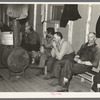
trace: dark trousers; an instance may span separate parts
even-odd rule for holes
[[[67,60],[65,65],[62,70],[60,77],[60,81],[62,86],[63,79],[64,77],[68,79],[68,83],[64,86],[67,88],[69,88],[69,85],[71,80],[74,74],[75,75],[80,74],[90,71],[92,68],[92,66],[88,66],[83,64],[79,64],[73,60],[74,61],[71,61]]]
[[[100,90],[97,86],[97,84],[100,84],[100,72],[98,73],[94,76],[93,82],[94,82],[91,88],[94,92],[100,92]]]
[[[56,58],[51,57],[48,59],[47,66],[49,72],[52,72],[52,75],[57,78],[59,78],[60,73],[62,68],[65,64],[67,59],[72,60],[73,60],[74,56],[75,56],[75,52],[70,53],[72,54],[68,54],[64,55],[64,56],[61,60],[57,60]]]
[[[47,59],[49,59],[49,57],[52,57],[46,53],[43,54],[42,53],[40,57],[39,68],[44,68],[46,63]]]

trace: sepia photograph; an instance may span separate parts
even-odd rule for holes
[[[10,97],[18,97],[19,94],[23,94],[19,96],[20,97],[24,96],[24,98],[28,96],[31,97],[46,97],[44,96],[53,97],[73,97],[77,96],[85,97],[87,93],[89,95],[86,97],[91,97],[95,96],[100,97],[100,50],[100,3],[84,2],[85,3],[77,2],[20,2],[0,2],[0,95],[3,95],[3,97],[7,97],[8,93]],[[17,92],[17,95],[13,94]]]

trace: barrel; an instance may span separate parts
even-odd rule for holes
[[[3,66],[7,68],[11,71],[14,72],[21,72],[28,66],[29,62],[29,56],[27,52],[27,51],[20,47],[16,47],[10,46],[0,45],[0,62]]]

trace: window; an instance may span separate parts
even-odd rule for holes
[[[51,5],[50,11],[51,9],[51,15],[50,13],[51,17],[50,15],[50,20],[54,20],[59,21],[61,18],[63,11],[63,5]]]

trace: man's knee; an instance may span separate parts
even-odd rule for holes
[[[57,60],[54,64],[54,66],[56,66],[60,65],[60,62],[58,61]]]
[[[47,56],[44,54],[42,54],[41,57],[41,59],[47,59]]]
[[[53,67],[55,60],[53,57],[50,57],[47,61],[46,63],[47,69],[49,72],[52,72]]]
[[[70,63],[72,62],[70,60],[66,60],[65,65],[66,66]]]

